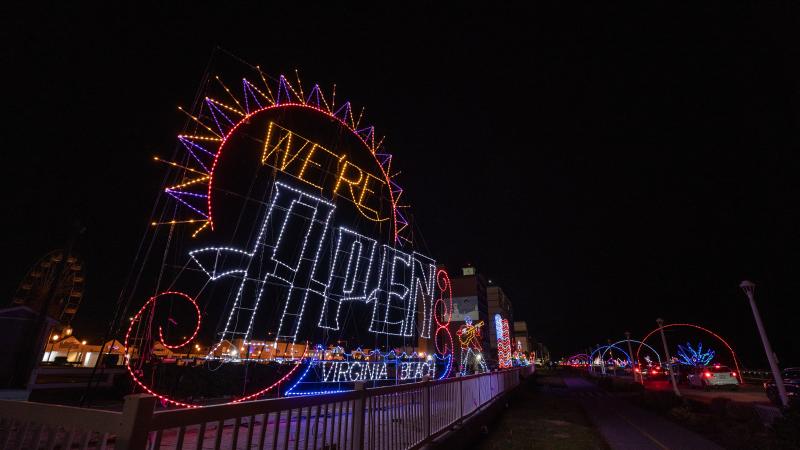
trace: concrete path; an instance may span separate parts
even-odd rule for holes
[[[714,450],[723,448],[695,433],[654,414],[632,405],[624,399],[601,390],[594,384],[582,378],[572,377],[563,379],[568,388],[566,395],[576,398],[582,405],[591,419],[613,450],[688,450],[699,449]]]

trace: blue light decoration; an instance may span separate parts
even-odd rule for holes
[[[685,346],[678,344],[678,356],[680,364],[696,367],[707,366],[715,356],[715,351],[712,349],[703,350],[702,342],[698,342],[697,350],[693,349],[691,345],[688,341]]]
[[[632,361],[629,354],[620,347],[615,344],[609,344],[600,346],[590,353],[589,358],[591,364],[596,365],[603,365],[605,358],[605,352],[612,350],[616,350],[624,354],[628,362]],[[610,356],[610,360],[614,362],[614,358]],[[596,357],[595,355],[599,353]]]
[[[286,390],[285,396],[318,395],[349,391],[353,389],[355,381],[363,381],[370,387],[420,381],[425,376],[438,380],[448,376],[452,365],[452,354],[441,357],[437,354],[413,353],[409,355],[404,352],[399,354],[392,350],[382,354],[378,349],[365,354],[360,348],[350,353],[341,355],[341,359],[321,359],[317,357],[309,358],[305,369],[292,386]],[[437,367],[443,366],[443,370]]]

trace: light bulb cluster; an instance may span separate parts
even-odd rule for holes
[[[213,191],[213,173],[219,159],[220,151],[228,139],[241,124],[249,122],[253,115],[276,108],[304,108],[318,112],[337,122],[351,131],[372,155],[381,171],[381,176],[376,180],[389,186],[390,201],[395,243],[403,245],[411,242],[408,221],[402,211],[408,205],[401,205],[399,201],[403,191],[394,179],[398,175],[391,170],[391,155],[377,151],[383,146],[383,137],[377,141],[374,126],[360,126],[364,109],[356,116],[349,101],[335,109],[335,84],[330,103],[319,86],[315,84],[308,95],[304,94],[298,75],[295,86],[282,74],[278,79],[274,95],[267,78],[259,69],[259,75],[263,84],[262,89],[246,78],[242,79],[242,92],[238,96],[227,87],[219,77],[215,77],[235,106],[212,97],[205,97],[202,103],[205,113],[198,116],[178,108],[211,134],[182,134],[178,137],[200,170],[185,168],[193,173],[202,173],[208,176],[208,197],[203,215],[210,221],[200,229],[214,229],[214,217],[212,209],[211,195]],[[364,184],[358,197],[350,195],[357,207],[366,217],[371,218],[375,211],[363,205],[364,194],[373,191],[367,187],[371,175],[361,177]],[[211,151],[198,143],[203,141],[219,143],[216,151]],[[176,200],[197,214],[199,209],[191,202]],[[197,151],[213,157],[213,162],[205,162],[197,155]],[[305,159],[304,168],[316,164],[309,156]],[[349,161],[344,161],[342,172],[347,172]],[[325,148],[316,144],[310,148]],[[337,179],[337,187],[344,180]]]
[[[699,342],[697,348],[693,348],[691,344],[688,341],[685,346],[678,344],[678,357],[681,364],[692,366],[694,367],[699,366],[705,366],[710,364],[715,355],[715,351],[709,348],[704,351],[702,342]]]
[[[326,393],[345,392],[353,389],[327,389],[319,390],[319,385],[332,384],[339,386],[357,381],[393,383],[419,380],[426,376],[436,379],[444,379],[449,373],[452,366],[452,353],[443,357],[414,352],[410,355],[404,352],[398,354],[394,349],[384,353],[376,349],[366,354],[360,348],[350,353],[338,352],[342,359],[321,359],[317,357],[308,360],[308,365],[292,386],[285,392],[286,396],[297,395],[313,395]],[[443,363],[446,369],[438,375],[436,367]],[[314,386],[309,390],[301,390],[304,385]],[[396,365],[392,372],[387,369],[387,365]],[[314,377],[308,379],[313,372]],[[388,375],[393,373],[394,377]]]
[[[471,358],[478,362],[478,371],[483,372],[489,371],[482,356],[481,333],[481,328],[483,325],[483,320],[473,323],[470,316],[465,316],[465,323],[458,328],[457,333],[461,349],[461,359],[459,371],[462,375],[466,375],[469,368],[469,362]]]
[[[494,314],[498,357],[498,364],[500,368],[508,368],[512,367],[512,355],[509,331],[508,321],[500,316],[500,314]]]
[[[589,359],[596,365],[602,365],[605,357],[605,353],[611,350],[616,350],[624,354],[629,361],[631,361],[630,355],[621,348],[615,344],[611,344],[607,345],[603,345],[599,346],[593,351],[589,355]]]
[[[323,242],[334,207],[330,202],[303,192],[281,183],[275,183],[271,201],[257,237],[250,251],[227,247],[208,247],[191,251],[190,256],[212,281],[235,274],[241,275],[241,282],[219,341],[234,339],[238,335],[243,336],[245,344],[249,343],[256,314],[268,279],[278,280],[288,287],[287,293],[275,340],[286,339],[295,344],[309,290],[323,292],[325,284],[315,280],[315,272]],[[295,263],[283,262],[279,253],[287,225],[294,214],[304,217],[309,217],[296,211],[302,207],[311,216],[307,230],[296,230],[297,221],[290,222],[294,232],[299,231],[303,237],[302,246]],[[295,286],[294,278],[304,262],[309,265],[306,269],[310,271],[309,285]],[[242,307],[243,294],[248,283],[254,283],[252,291],[256,293],[255,302]],[[250,268],[254,261],[262,263],[266,260],[269,264],[267,269],[259,267],[262,278],[256,279],[251,277]],[[276,238],[271,235],[267,236],[267,230],[275,226],[275,221],[282,224]],[[295,323],[287,333],[284,329],[284,323],[288,315],[295,318]],[[240,314],[246,319],[247,330],[237,328]],[[305,253],[310,241],[317,245],[313,256]],[[302,297],[299,303],[296,298],[298,291]],[[237,322],[232,326],[235,317]]]
[[[432,311],[432,315],[436,325],[436,330],[433,336],[435,349],[438,353],[444,357],[449,357],[448,365],[442,377],[448,377],[452,366],[452,357],[454,353],[453,339],[449,329],[453,311],[452,296],[452,286],[448,274],[443,268],[437,271],[436,281],[439,292],[439,297],[434,304]],[[441,346],[439,341],[444,341]]]
[[[378,241],[345,228],[329,226],[336,207],[331,201],[276,181],[258,235],[245,249],[220,246],[211,246],[190,251],[189,257],[213,281],[226,277],[236,277],[238,288],[218,342],[209,348],[208,359],[217,359],[214,353],[223,343],[241,338],[245,345],[250,345],[256,317],[267,283],[284,286],[283,298],[276,299],[282,307],[273,345],[280,341],[296,344],[308,301],[323,305],[317,326],[339,330],[342,303],[349,300],[372,304],[371,333],[397,336],[430,338],[432,324],[436,322],[436,349],[441,354],[434,357],[415,355],[424,365],[446,358],[448,367],[441,377],[447,376],[452,368],[453,340],[447,327],[452,317],[452,295],[449,278],[436,271],[435,261],[416,252],[399,250],[400,246],[411,244],[409,224],[400,201],[404,192],[395,179],[398,174],[392,167],[393,156],[382,150],[383,139],[377,139],[374,127],[361,125],[364,109],[354,111],[349,101],[336,106],[334,89],[329,102],[317,84],[305,95],[298,74],[296,86],[281,75],[273,89],[259,69],[263,87],[242,78],[241,94],[235,94],[217,77],[228,98],[224,101],[210,97],[203,98],[200,112],[191,113],[179,108],[199,125],[200,132],[177,136],[186,154],[181,163],[156,159],[182,171],[181,177],[164,190],[171,199],[200,217],[195,219],[152,222],[157,225],[197,224],[192,237],[204,230],[214,230],[215,220],[212,207],[216,169],[227,141],[257,114],[278,108],[314,111],[336,121],[356,136],[373,158],[379,170],[374,175],[354,163],[349,154],[338,154],[274,122],[270,121],[261,161],[323,192],[322,182],[314,182],[313,174],[336,163],[330,199],[343,198],[353,204],[363,217],[376,222],[392,220],[392,245],[380,245],[380,262]],[[331,247],[324,245],[329,230],[337,245],[328,272],[318,277],[317,266]],[[376,192],[385,192],[389,198],[390,214],[381,213],[367,200]],[[169,350],[185,346],[197,335],[200,325],[200,308],[188,295],[178,293],[190,301],[197,311],[197,323],[192,338],[178,345],[165,345],[162,327],[158,329],[161,342]],[[143,310],[156,302],[154,297],[132,318],[126,341]],[[258,359],[233,355],[222,353],[220,360],[252,361]],[[423,370],[418,366],[408,366],[406,372],[411,379]],[[133,379],[144,388],[144,384],[129,367]],[[224,164],[235,164],[237,159],[226,158]],[[422,320],[416,330],[418,310]],[[169,400],[180,407],[190,405]],[[288,374],[267,390],[287,379]],[[437,283],[441,295],[435,299]],[[237,401],[261,395],[257,393]]]
[[[714,337],[726,347],[730,353],[734,362],[739,379],[741,382],[741,370],[738,363],[738,359],[733,349],[726,340],[709,329],[695,324],[687,323],[674,323],[672,324],[665,324],[651,331],[641,340],[642,344],[637,347],[635,360],[639,362],[639,356],[644,342],[645,342],[654,334],[664,329],[676,327],[682,327],[693,328],[704,332]]]
[[[288,287],[275,339],[296,342],[310,294],[322,304],[322,313],[317,323],[323,328],[338,329],[342,302],[356,300],[374,304],[369,331],[376,333],[410,337],[415,335],[417,302],[423,313],[422,329],[418,331],[421,337],[428,338],[430,334],[434,285],[435,261],[418,253],[406,253],[387,245],[382,245],[382,262],[378,271],[377,285],[370,285],[371,276],[377,241],[340,226],[335,234],[337,243],[327,282],[320,281],[316,272],[326,234],[335,206],[326,200],[276,181],[271,201],[258,235],[250,251],[227,247],[208,247],[190,251],[190,256],[200,268],[213,281],[225,276],[237,275],[241,277],[241,282],[219,342],[243,335],[245,343],[249,343],[255,316],[268,279],[276,280]],[[281,249],[288,227],[292,227],[292,234],[303,236],[302,245],[293,265],[281,260]],[[299,270],[309,270],[308,284],[296,285],[294,281]],[[249,267],[257,260],[262,279],[253,279]],[[275,228],[275,222],[281,223],[276,239],[266,235],[266,230]],[[246,318],[247,330],[237,329],[235,319]],[[241,296],[247,292],[256,292],[256,300],[245,301]],[[293,216],[311,218],[306,222],[292,220]],[[245,289],[246,283],[255,283],[254,289]],[[270,250],[272,255],[261,255]]]
[[[251,400],[262,396],[273,389],[279,386],[280,384],[288,379],[300,368],[302,359],[306,357],[308,349],[308,342],[306,345],[303,355],[300,360],[296,362],[295,366],[287,373],[282,377],[271,385],[253,394],[234,400],[228,403],[239,403],[245,401]]]
[[[313,187],[321,192],[328,192],[331,198],[338,196],[353,204],[363,217],[374,222],[388,221],[390,217],[382,217],[378,210],[368,205],[376,203],[372,195],[383,190],[379,185],[386,185],[387,181],[382,176],[378,176],[350,161],[347,153],[339,154],[318,143],[305,138],[295,131],[271,121],[267,124],[266,136],[260,160],[262,165],[267,165],[291,176]],[[328,171],[322,167],[336,167],[335,171]],[[345,185],[344,193],[339,191]],[[324,183],[328,180],[336,180],[333,182]]]
[[[175,291],[166,291],[151,297],[140,309],[132,319],[125,337],[124,344],[125,365],[134,382],[147,392],[157,397],[163,401],[178,406],[190,408],[195,408],[200,406],[177,401],[167,396],[155,391],[146,385],[135,372],[130,365],[131,359],[131,348],[129,342],[134,325],[138,322],[144,312],[161,297],[169,295],[176,295],[189,301],[196,309],[198,315],[197,320],[197,325],[191,337],[185,342],[176,346],[171,346],[164,343],[163,335],[161,327],[159,325],[159,336],[161,343],[164,347],[172,349],[181,347],[192,341],[196,336],[200,326],[201,318],[200,311],[198,306],[194,299],[184,293]]]

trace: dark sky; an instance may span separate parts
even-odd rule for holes
[[[254,1],[213,9],[187,3],[148,9],[73,6],[4,11],[0,24],[2,39],[4,212],[0,292],[9,299],[28,267],[49,249],[64,245],[72,219],[79,218],[88,228],[79,245],[88,271],[86,299],[75,328],[86,334],[103,332],[131,264],[165,172],[151,156],[171,153],[184,120],[175,106],[190,104],[215,46],[220,46],[274,75],[299,69],[304,80],[337,85],[337,95],[366,106],[370,122],[385,134],[430,253],[455,271],[467,260],[508,291],[518,316],[558,356],[619,337],[627,330],[640,337],[655,326],[655,318],[704,324],[728,337],[748,366],[767,367],[748,303],[737,287],[742,278],[754,279],[762,315],[781,363],[800,364],[793,309],[800,291],[800,158],[798,154],[798,9],[778,5],[731,6],[725,2],[655,8],[618,2],[609,5],[449,7],[399,2],[389,6],[287,8],[288,1],[258,7]]]

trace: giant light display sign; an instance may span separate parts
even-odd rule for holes
[[[165,189],[169,214],[152,225],[169,228],[165,245],[157,288],[168,282],[169,289],[151,297],[131,320],[125,342],[127,367],[135,381],[144,389],[175,405],[192,406],[145,382],[146,350],[151,337],[176,352],[187,351],[205,331],[212,343],[203,358],[218,365],[260,363],[266,360],[290,360],[269,384],[258,386],[249,381],[235,401],[254,398],[285,385],[287,395],[348,389],[354,381],[394,382],[449,375],[454,343],[447,327],[453,314],[449,279],[432,258],[415,250],[406,195],[396,179],[398,172],[372,126],[362,125],[363,111],[355,112],[350,103],[336,104],[335,93],[327,97],[317,84],[305,92],[299,79],[293,84],[283,76],[273,80],[257,70],[256,82],[244,77],[237,90],[216,79],[219,96],[206,96],[199,107],[185,112],[195,125],[195,131],[178,136],[183,155],[167,162],[178,174]],[[325,346],[343,338],[354,346],[374,349],[338,354],[335,361],[326,357]],[[437,353],[428,354],[395,350],[417,345],[419,339],[433,339]],[[304,347],[302,354],[286,358],[286,348]]]

